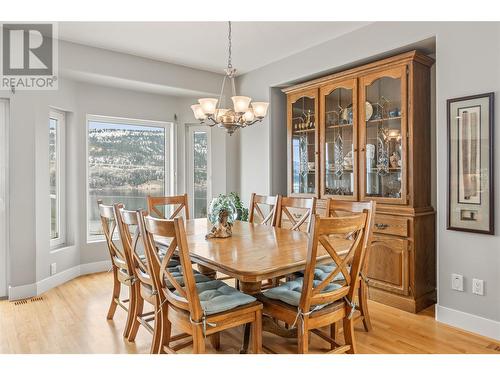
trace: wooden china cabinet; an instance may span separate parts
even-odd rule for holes
[[[327,198],[356,201],[375,200],[377,204],[373,243],[368,261],[369,297],[373,300],[412,312],[416,312],[436,302],[436,291],[435,212],[431,205],[430,70],[434,60],[416,50],[283,89],[288,99],[287,117],[288,137],[288,196],[318,197],[318,213],[322,213]]]

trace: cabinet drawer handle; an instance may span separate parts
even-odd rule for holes
[[[375,225],[377,229],[381,229],[381,230],[385,229],[390,225],[386,224],[376,223]]]

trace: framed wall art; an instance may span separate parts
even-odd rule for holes
[[[488,234],[494,234],[494,197],[493,162],[494,158],[493,137],[494,115],[494,93],[476,95],[447,100],[448,142],[448,222],[446,227],[450,230],[454,230]]]

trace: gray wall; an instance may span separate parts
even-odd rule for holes
[[[50,276],[50,263],[56,262],[58,273],[81,264],[104,261],[109,258],[103,242],[86,243],[86,115],[90,114],[172,122],[176,113],[176,151],[177,175],[175,179],[177,193],[185,192],[185,139],[184,135],[185,123],[194,121],[189,105],[195,102],[197,97],[219,91],[222,77],[217,74],[69,43],[61,42],[59,46],[60,54],[60,72],[59,89],[55,91],[19,91],[15,94],[0,90],[0,97],[10,101],[9,170],[9,277],[8,284],[13,287],[26,286],[27,293],[31,293],[33,284]],[[66,146],[67,150],[66,170],[67,174],[67,246],[57,251],[50,251],[49,228],[48,169],[48,139],[47,124],[48,114],[51,107],[67,112]],[[212,148],[216,151],[211,161],[220,167],[214,175],[214,193],[218,194],[234,188],[237,178],[227,179],[225,149],[235,146],[222,131],[216,131],[212,138]]]
[[[438,293],[439,305],[498,321],[500,321],[500,239],[498,235],[492,236],[462,233],[446,230],[446,168],[447,164],[446,131],[446,99],[455,97],[492,91],[498,92],[500,88],[500,23],[388,23],[375,23],[264,67],[239,77],[238,84],[241,92],[260,100],[271,100],[270,114],[264,123],[244,130],[240,135],[240,193],[247,202],[251,192],[268,193],[284,192],[284,173],[274,172],[284,169],[286,157],[282,152],[277,154],[276,149],[283,150],[283,131],[275,129],[286,127],[284,117],[275,116],[272,111],[284,111],[281,101],[274,98],[272,88],[307,79],[332,71],[338,71],[375,57],[381,57],[389,51],[401,51],[402,47],[428,43],[429,38],[436,38],[436,108],[436,156],[433,174],[436,178],[433,185],[436,192],[438,259]],[[452,272],[464,274],[466,284],[465,293],[450,290],[450,276]],[[471,281],[474,276],[485,280],[485,297],[471,294]],[[495,216],[497,227],[500,223],[500,209],[497,203]],[[500,144],[500,131],[495,133],[495,144]],[[500,184],[496,183],[495,196],[500,197]],[[500,114],[500,100],[496,100],[495,111]],[[496,163],[495,174],[499,175],[500,163]],[[269,178],[272,170],[273,179]]]

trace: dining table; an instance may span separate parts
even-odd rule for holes
[[[190,256],[193,263],[197,264],[200,272],[214,278],[217,272],[235,278],[238,282],[240,291],[252,295],[261,293],[262,282],[271,279],[284,277],[305,269],[309,237],[308,233],[267,225],[257,224],[236,220],[232,226],[232,236],[225,238],[214,238],[206,239],[206,234],[210,232],[212,225],[207,218],[185,219],[185,227]],[[347,253],[352,243],[350,239],[337,238],[330,242],[340,256]],[[317,263],[331,263],[332,259],[325,249],[319,246],[317,256]],[[246,326],[241,353],[247,352],[250,328]],[[167,245],[171,240],[156,236],[155,241],[160,245]],[[279,327],[272,327],[275,333]]]

